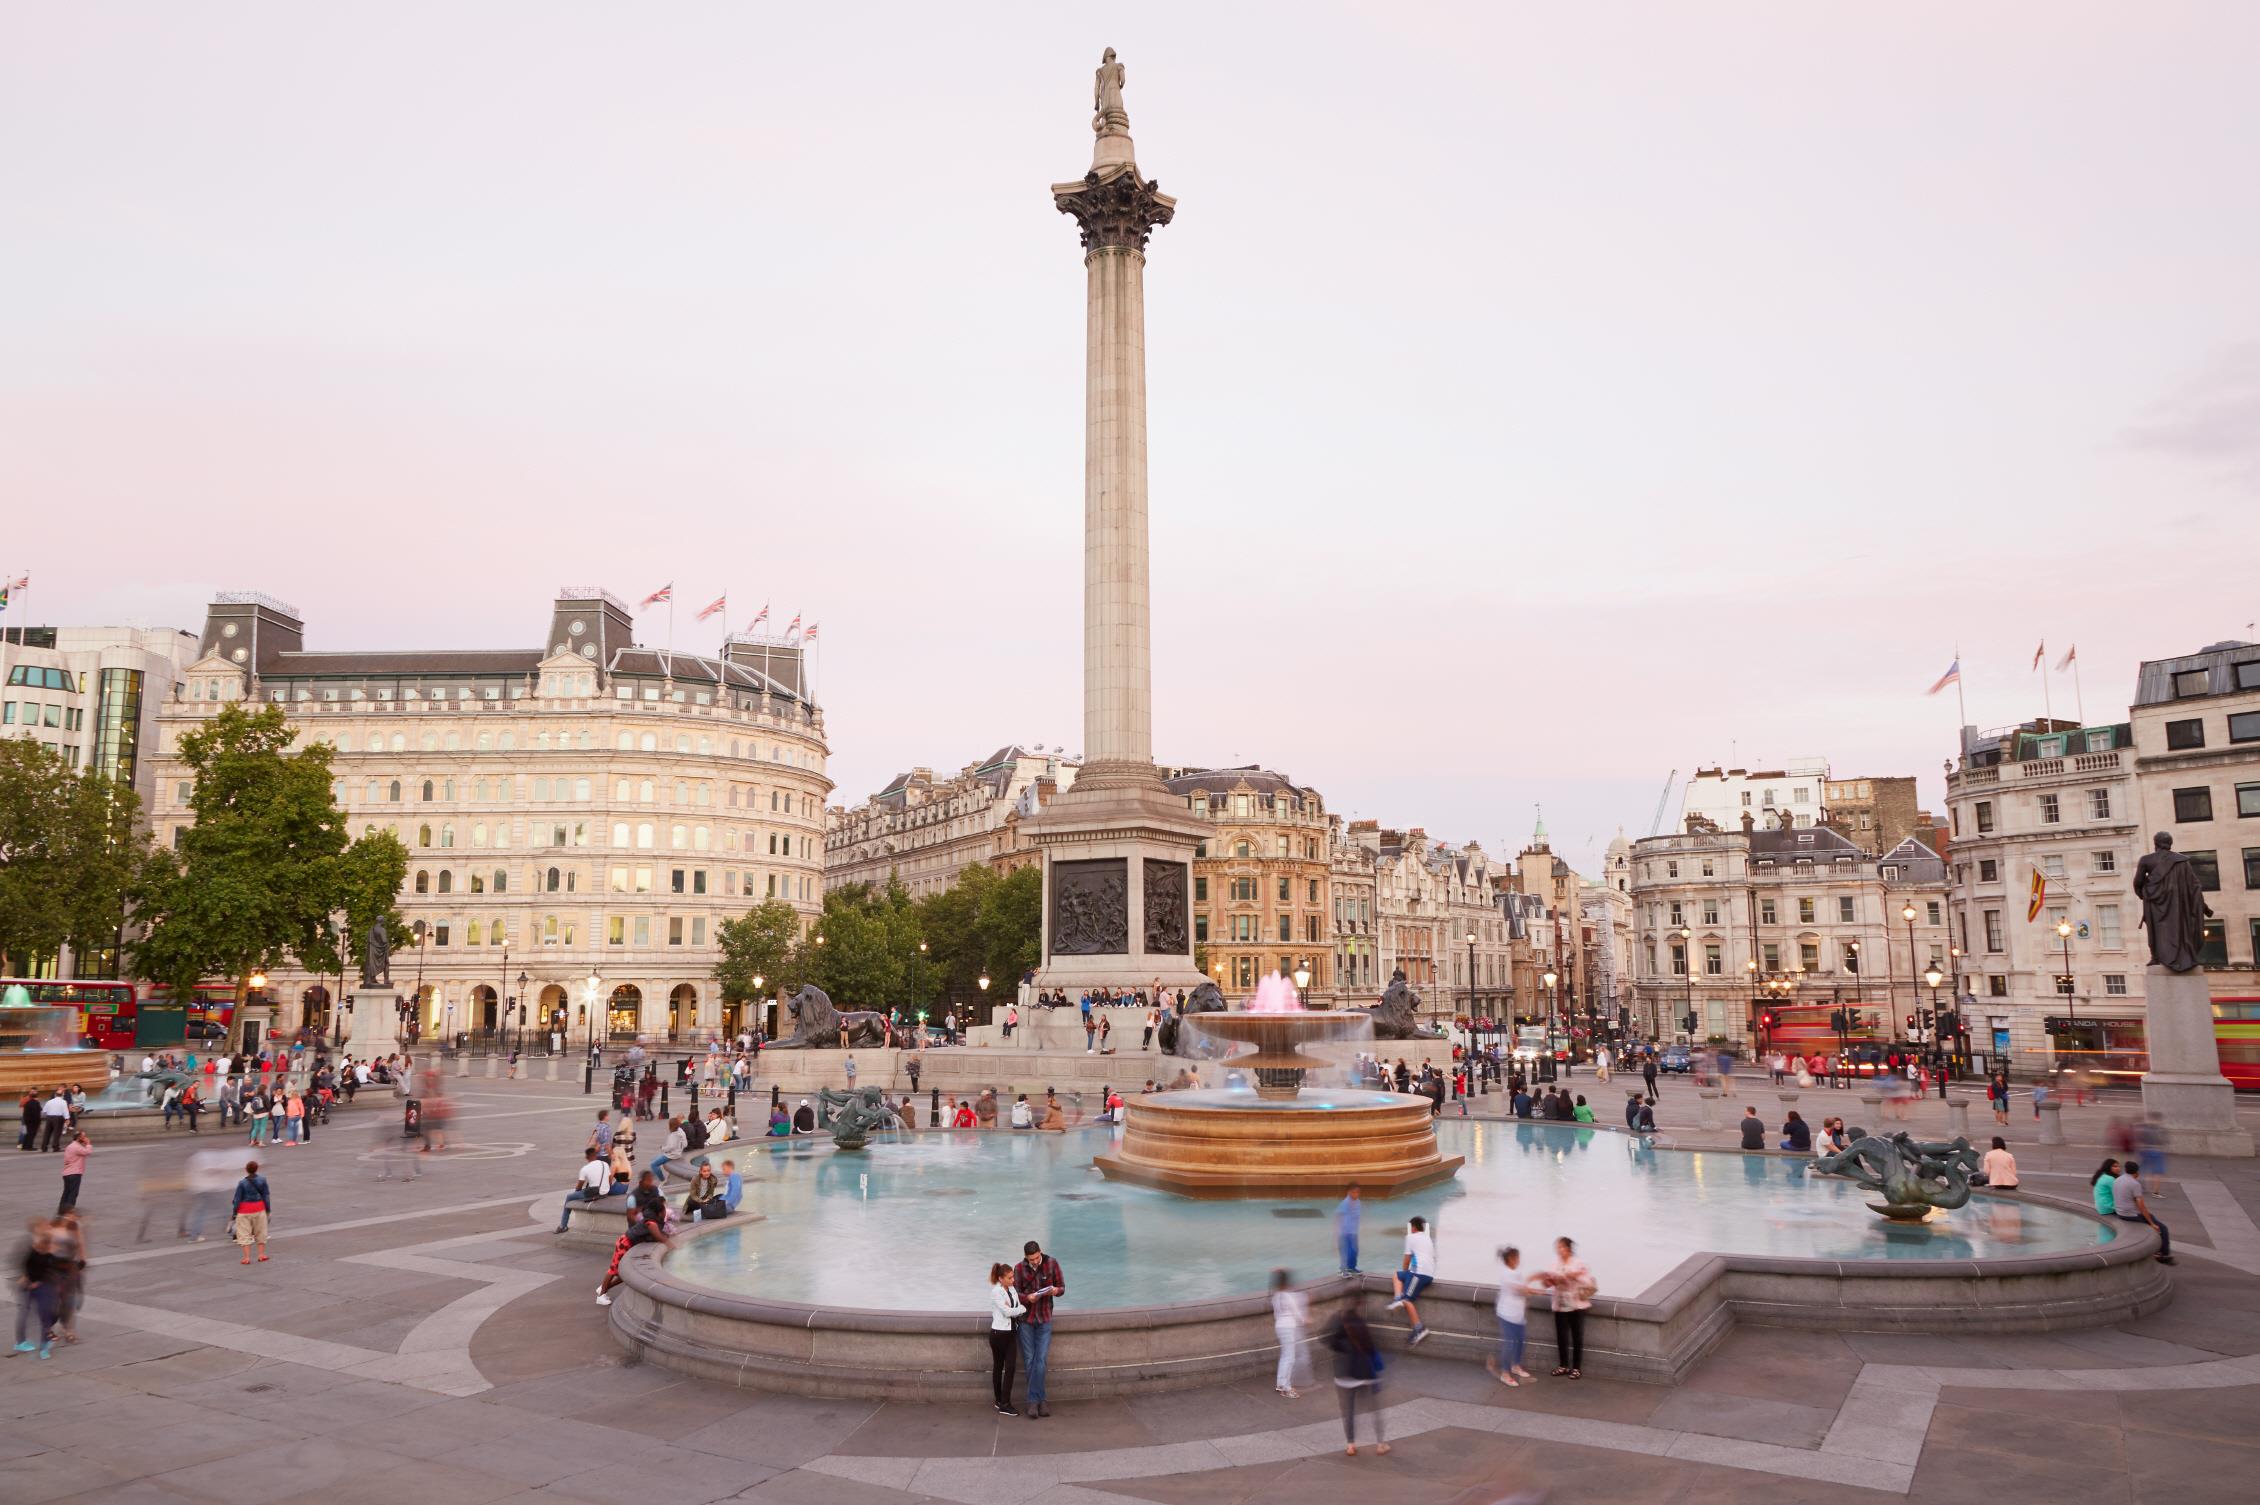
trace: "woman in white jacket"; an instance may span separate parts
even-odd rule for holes
[[[988,1275],[991,1306],[989,1335],[992,1363],[992,1386],[995,1408],[1002,1415],[1015,1416],[1019,1414],[1012,1405],[1012,1393],[1016,1378],[1018,1346],[1015,1322],[1026,1310],[1013,1282],[1011,1266],[994,1262]]]

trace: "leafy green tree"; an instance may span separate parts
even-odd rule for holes
[[[18,976],[55,955],[66,942],[85,948],[107,943],[124,919],[127,897],[142,852],[134,831],[139,802],[131,787],[89,772],[75,774],[53,750],[29,739],[0,739],[0,964]]]
[[[928,991],[920,995],[921,1002],[968,1004],[1010,995],[1021,974],[1036,965],[1040,954],[1042,874],[1033,866],[1004,877],[985,865],[967,867],[949,889],[916,901],[918,928],[927,948]],[[977,982],[982,975],[991,977],[991,990],[984,995]]]
[[[714,975],[725,999],[736,1003],[757,998],[772,990],[787,991],[798,985],[787,973],[799,935],[799,916],[791,904],[770,898],[742,915],[727,919],[717,928],[716,939],[720,955]]]
[[[992,991],[999,985],[1009,993],[1024,973],[1037,966],[1041,956],[1042,876],[1040,867],[1028,866],[1002,878],[983,895],[977,924],[987,969],[993,980]]]
[[[209,722],[182,737],[179,752],[193,774],[191,806],[195,819],[175,849],[151,852],[135,884],[138,917],[149,929],[132,950],[136,967],[145,975],[182,993],[204,977],[234,978],[237,1006],[227,1046],[240,1048],[249,975],[293,961],[310,972],[335,971],[342,958],[328,922],[341,910],[353,935],[389,908],[406,868],[406,853],[391,835],[375,833],[349,844],[344,816],[332,800],[329,746],[318,741],[291,752],[297,734],[278,705],[250,712],[231,704]]]

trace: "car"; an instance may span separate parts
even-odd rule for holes
[[[1658,1056],[1658,1072],[1674,1074],[1691,1074],[1695,1069],[1695,1059],[1689,1047],[1674,1045],[1665,1048]]]
[[[226,1025],[207,1019],[191,1019],[185,1022],[184,1034],[185,1040],[210,1042],[224,1040],[228,1032]]]

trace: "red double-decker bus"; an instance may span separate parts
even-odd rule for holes
[[[75,1012],[72,1027],[82,1045],[103,1050],[123,1050],[136,1043],[139,1007],[145,988],[132,982],[101,980],[0,979],[0,998],[17,998],[16,989],[23,989],[26,1002],[36,1006],[69,1008]]]

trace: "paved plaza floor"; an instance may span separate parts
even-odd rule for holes
[[[2174,1501],[2251,1501],[2260,1485],[2260,1165],[2179,1158],[2155,1203],[2175,1231],[2177,1297],[2167,1309],[2117,1328],[2040,1337],[1906,1337],[1739,1328],[1677,1388],[1585,1379],[1505,1390],[1474,1365],[1404,1354],[1390,1364],[1385,1402],[1393,1453],[1345,1458],[1330,1389],[1291,1402],[1257,1383],[1060,1405],[1050,1421],[1005,1420],[984,1406],[813,1400],[742,1392],[632,1363],[613,1342],[592,1296],[604,1256],[560,1247],[530,1210],[556,1206],[595,1108],[572,1084],[457,1082],[457,1145],[402,1180],[390,1102],[366,1104],[301,1148],[263,1151],[275,1197],[273,1259],[245,1268],[227,1243],[178,1240],[167,1202],[142,1230],[146,1183],[178,1169],[190,1141],[97,1146],[83,1197],[96,1252],[79,1345],[0,1361],[0,1504],[294,1501],[442,1505],[545,1499],[672,1505],[736,1499],[817,1505],[890,1505],[924,1499],[991,1505],[1488,1502],[1531,1490],[1558,1501]],[[2039,1149],[2028,1106],[2006,1131],[2034,1190],[2078,1194],[2124,1101],[2065,1110],[2066,1147]],[[19,1219],[53,1207],[59,1156],[0,1152],[0,1194]],[[1680,1078],[1663,1086],[1662,1132],[1680,1144],[1726,1144],[1732,1129],[1699,1131],[1693,1085]],[[1749,1102],[1778,1122],[1772,1090],[1745,1082],[1722,1120]],[[1857,1097],[1814,1090],[1798,1106],[1814,1119]],[[1579,1079],[1607,1120],[1622,1090]],[[1943,1111],[1928,1104],[1913,1128],[1943,1128]],[[969,1271],[968,1308],[978,1308],[981,1272]],[[1981,1104],[1972,1131],[1994,1132]]]

